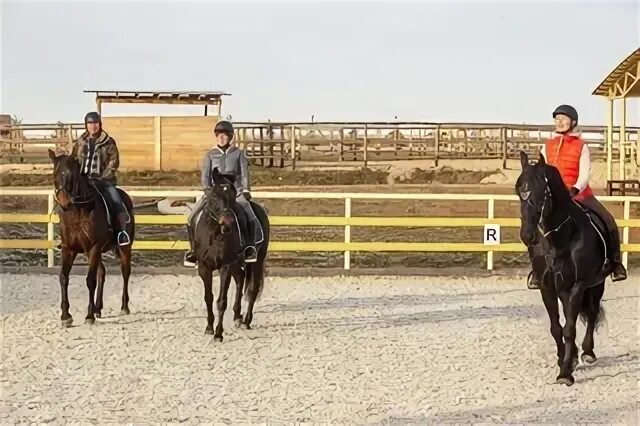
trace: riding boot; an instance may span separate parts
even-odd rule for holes
[[[255,240],[255,228],[252,220],[250,220],[246,227],[247,234],[244,242],[243,243],[243,254],[245,263],[253,263],[257,262],[257,251],[254,244]]]
[[[623,264],[621,259],[620,242],[619,235],[617,230],[610,232],[611,246],[612,252],[610,257],[612,262],[612,280],[613,282],[625,280],[627,277],[627,273],[626,269]]]
[[[193,228],[189,225],[187,225],[187,229],[190,248],[184,255],[183,265],[189,267],[197,266],[197,259],[195,255],[193,247],[194,245],[194,233]]]
[[[129,219],[128,213],[125,211],[121,211],[117,216],[117,220],[119,224],[119,231],[117,235],[117,241],[120,246],[125,246],[131,244],[130,238],[126,230],[126,224],[128,223]]]

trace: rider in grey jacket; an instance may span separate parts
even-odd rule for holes
[[[243,209],[248,217],[251,236],[242,236],[243,240],[245,262],[250,263],[256,262],[257,256],[255,241],[261,231],[259,223],[249,202],[250,198],[250,186],[249,163],[244,151],[237,148],[232,142],[234,135],[234,130],[231,123],[225,120],[217,122],[214,131],[218,145],[208,151],[203,161],[201,172],[201,183],[204,188],[212,187],[212,173],[215,167],[222,173],[234,175],[239,178],[234,181],[238,194],[236,201]],[[195,266],[196,259],[193,250],[193,244],[195,225],[195,220],[204,207],[206,199],[202,196],[193,207],[189,215],[187,227],[191,249],[185,254],[184,261],[185,266]]]

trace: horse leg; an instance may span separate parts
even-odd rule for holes
[[[245,315],[244,321],[241,325],[241,328],[250,329],[253,316],[253,310],[256,299],[262,285],[263,275],[263,265],[261,259],[258,262],[253,264],[247,285],[249,285],[248,292],[248,302],[247,311]]]
[[[69,312],[69,307],[70,307],[68,295],[69,274],[76,257],[77,253],[70,250],[67,246],[62,246],[61,257],[61,267],[59,275],[59,279],[61,291],[61,323],[63,327],[67,327],[71,326],[73,319]]]
[[[106,273],[106,269],[104,263],[105,262],[100,262],[98,266],[97,273],[97,287],[96,298],[95,307],[96,305],[95,311],[95,315],[97,318],[101,318],[101,312],[103,308],[103,291]]]
[[[130,314],[129,305],[128,306],[129,300],[128,288],[131,269],[131,245],[128,245],[119,247],[121,272],[123,280],[122,301],[121,310],[120,315],[126,315]]]
[[[234,323],[236,327],[240,327],[242,321],[241,306],[242,297],[243,293],[245,276],[245,272],[242,268],[238,268],[233,271],[233,277],[236,284],[236,291],[234,304],[233,308],[234,316]]]
[[[563,336],[565,344],[564,357],[560,371],[560,373],[557,378],[557,383],[563,384],[570,386],[574,384],[576,379],[571,375],[578,363],[578,351],[575,343],[576,333],[576,324],[582,301],[584,291],[580,281],[576,281],[568,294],[565,292],[561,294],[565,319],[565,324],[563,328]]]
[[[585,291],[583,303],[584,308],[583,313],[586,318],[586,323],[587,325],[585,335],[582,344],[583,353],[581,357],[583,362],[586,364],[593,364],[597,359],[596,355],[594,352],[594,333],[601,311],[600,301],[604,292],[604,281],[598,285]]]
[[[93,247],[89,253],[89,269],[86,278],[86,282],[89,292],[89,302],[87,315],[85,319],[85,323],[94,324],[95,320],[96,305],[95,304],[95,298],[97,275],[98,268],[102,262],[101,253],[99,248]]]
[[[564,356],[564,343],[562,335],[562,327],[559,321],[559,310],[556,291],[554,285],[545,285],[541,287],[542,299],[549,316],[550,322],[550,331],[552,336],[556,343],[557,349],[557,361],[558,367],[561,367]]]
[[[231,280],[230,267],[226,265],[220,269],[220,281],[219,294],[216,303],[217,315],[218,317],[214,335],[214,341],[221,342],[223,341],[223,324],[224,316],[227,306],[227,298],[229,285]]]
[[[212,276],[213,271],[208,267],[203,264],[203,262],[198,262],[198,266],[197,266],[199,275],[203,282],[204,286],[204,297],[206,305],[207,311],[207,325],[205,330],[205,334],[213,334],[213,327],[214,317],[212,305],[213,304],[212,281],[213,277]]]

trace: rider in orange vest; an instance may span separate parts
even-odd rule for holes
[[[603,219],[607,226],[610,237],[610,260],[613,264],[612,281],[619,281],[627,278],[627,272],[621,260],[619,231],[614,218],[611,214],[595,197],[589,183],[589,175],[591,167],[589,148],[585,142],[579,137],[571,133],[578,124],[578,113],[571,105],[560,105],[553,113],[557,136],[551,139],[547,140],[541,151],[547,163],[554,166],[558,169],[565,184],[569,190],[571,196]],[[530,247],[529,252],[531,260],[534,266],[528,287],[534,289],[539,287],[541,279],[540,268],[534,265],[544,263],[543,255],[539,247]]]

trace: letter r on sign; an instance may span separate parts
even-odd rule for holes
[[[486,224],[484,227],[484,245],[500,245],[500,225],[492,224]]]

